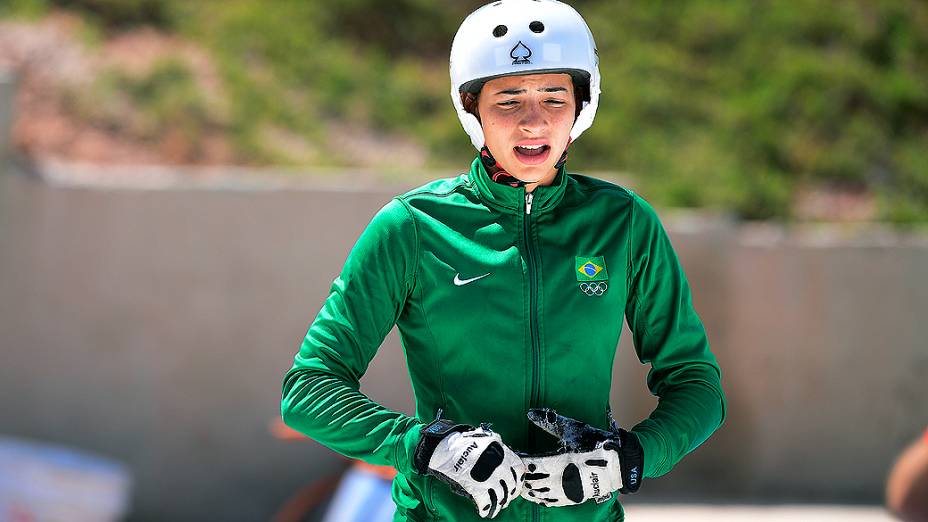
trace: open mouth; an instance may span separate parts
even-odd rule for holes
[[[539,145],[524,145],[513,147],[517,159],[526,164],[534,165],[542,163],[547,159],[550,151],[550,146],[545,144]]]

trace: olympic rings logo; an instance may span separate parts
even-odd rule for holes
[[[608,288],[607,282],[593,282],[589,283],[585,282],[581,282],[579,285],[580,290],[584,293],[589,296],[599,296],[603,295]]]

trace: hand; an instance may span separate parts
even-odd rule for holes
[[[613,492],[634,493],[640,485],[643,454],[637,437],[617,427],[613,421],[612,431],[601,430],[580,421],[563,416],[550,409],[531,409],[528,414],[529,420],[558,438],[562,445],[561,449],[542,455],[520,455],[528,470],[522,495],[527,500],[547,506],[563,506],[579,504],[591,499],[601,503],[611,498]]]
[[[449,485],[454,492],[471,499],[475,503],[480,518],[493,518],[522,493],[524,476],[526,469],[520,458],[502,442],[500,436],[485,425],[475,428],[464,425],[456,425],[446,420],[437,419],[421,430],[422,437],[415,453],[415,466],[420,473],[431,474]]]

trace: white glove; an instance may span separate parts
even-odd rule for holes
[[[422,429],[423,437],[416,458],[420,470],[427,458],[426,473],[433,475],[449,485],[454,492],[470,498],[475,504],[480,518],[493,518],[516,498],[521,496],[526,468],[519,457],[503,443],[499,435],[484,425],[470,430],[468,426],[456,425],[444,420],[437,420]],[[437,444],[429,443],[429,439],[437,440]]]
[[[579,504],[594,498],[598,504],[612,498],[612,492],[623,488],[619,455],[610,441],[598,443],[598,448],[591,451],[576,453],[565,449],[554,455],[521,458],[528,468],[522,497],[530,501],[547,506],[563,506]]]
[[[565,506],[579,504],[591,499],[601,503],[611,498],[613,492],[634,493],[640,486],[643,461],[643,451],[636,436],[618,427],[613,419],[609,431],[596,428],[585,423],[559,414],[550,409],[530,409],[527,415],[532,422],[557,438],[562,446],[558,451],[540,455],[519,454],[527,468],[522,498],[546,506]]]

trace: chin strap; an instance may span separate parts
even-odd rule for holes
[[[528,183],[518,179],[507,172],[497,161],[492,155],[485,144],[480,151],[480,156],[481,162],[492,180],[496,182],[514,187],[520,187],[524,186]],[[564,151],[554,168],[558,170],[566,164],[569,148],[573,140],[569,139]]]

